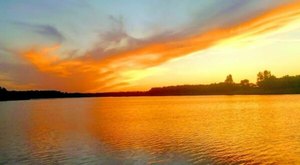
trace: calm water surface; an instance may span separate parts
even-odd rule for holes
[[[203,96],[181,97],[139,97],[117,98],[92,98],[58,99],[0,102],[0,164],[262,164],[300,164],[300,95],[282,95],[278,96]]]

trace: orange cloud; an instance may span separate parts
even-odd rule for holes
[[[98,87],[97,79],[98,79],[97,75],[99,74],[99,69],[96,64],[96,62],[90,61],[81,61],[76,59],[74,60],[65,60],[58,58],[60,57],[54,53],[61,47],[58,45],[56,46],[31,49],[22,53],[23,57],[36,67],[40,72],[47,73],[50,80],[39,86],[46,86],[51,89],[55,88],[57,89],[71,91],[87,91],[94,88]]]
[[[143,69],[159,65],[171,59],[179,57],[217,45],[222,41],[234,37],[238,37],[245,38],[259,35],[274,31],[290,23],[295,20],[300,18],[300,3],[299,1],[275,8],[255,18],[240,24],[227,28],[222,28],[216,29],[189,37],[172,41],[159,43],[154,43],[135,49],[112,54],[100,60],[93,59],[87,54],[82,58],[67,60],[58,59],[58,56],[52,54],[59,47],[51,48],[45,48],[37,50],[33,49],[24,53],[25,58],[32,63],[36,68],[42,72],[49,73],[56,76],[57,79],[63,79],[63,82],[68,82],[71,87],[66,89],[83,91],[90,90],[97,90],[101,91],[108,90],[121,89],[120,87],[129,85],[131,80],[122,73],[132,70],[143,70]]]

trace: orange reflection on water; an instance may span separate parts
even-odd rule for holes
[[[68,155],[72,155],[74,151],[70,146],[76,146],[72,143],[79,138],[75,136],[83,136],[82,131],[84,123],[82,117],[84,118],[82,111],[78,111],[78,109],[81,109],[81,101],[77,101],[76,104],[70,104],[69,99],[52,99],[54,100],[48,99],[50,100],[34,100],[27,104],[26,110],[28,110],[29,116],[26,126],[26,130],[27,140],[30,142],[29,149],[32,153],[31,155],[37,164],[51,163],[58,163],[62,160],[66,159]],[[76,99],[71,100],[75,101]]]
[[[50,143],[54,148],[62,148],[66,141],[75,138],[71,135],[75,133],[79,136],[89,136],[99,142],[104,143],[109,150],[115,152],[129,151],[134,154],[141,151],[147,154],[150,160],[160,161],[160,159],[168,159],[162,161],[168,161],[180,155],[190,163],[211,163],[215,164],[234,163],[257,164],[255,163],[300,164],[300,104],[298,95],[290,96],[285,96],[216,96],[182,97],[143,97],[82,99],[80,105],[77,99],[66,99],[60,102],[64,104],[63,108],[57,109],[57,105],[52,105],[55,101],[47,105],[47,110],[38,110],[32,111],[32,123],[29,133],[30,140],[34,143],[39,143],[41,138],[48,143],[41,150],[46,148]],[[58,132],[55,135],[68,138],[59,138],[58,142],[50,142],[52,137],[45,133]],[[167,154],[170,156],[162,158],[159,156]]]
[[[155,154],[159,154],[165,152],[174,152],[183,154],[189,158],[191,162],[198,163],[206,159],[210,159],[215,163],[300,163],[300,135],[298,129],[300,125],[300,105],[293,96],[205,96],[201,97],[161,97],[151,98],[147,97],[143,98],[105,98],[98,102],[101,106],[96,103],[95,107],[99,107],[92,110],[90,115],[92,120],[90,130],[99,140],[104,141],[117,150],[129,150],[135,148],[143,149]]]

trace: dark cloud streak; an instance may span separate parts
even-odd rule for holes
[[[50,25],[38,24],[34,24],[22,22],[12,22],[12,24],[16,25],[31,31],[42,36],[49,37],[59,43],[61,43],[66,40],[65,39],[64,35],[55,27]]]

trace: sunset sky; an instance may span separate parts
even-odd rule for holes
[[[277,76],[292,75],[300,74],[300,0],[293,0],[225,0],[101,0],[1,0],[0,8],[0,85],[9,89],[24,90],[33,89],[46,90],[51,89],[72,92],[93,92],[143,90],[156,86],[191,84],[206,84],[224,81],[227,74],[232,74],[235,82],[247,78],[252,82],[256,82],[256,74],[260,71],[267,69]]]

